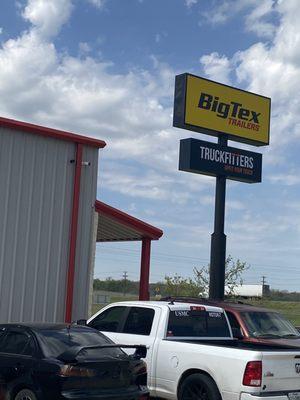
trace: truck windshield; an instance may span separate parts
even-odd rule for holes
[[[181,310],[179,311],[170,311],[169,320],[167,331],[167,337],[171,339],[173,337],[194,337],[192,338],[201,337],[205,337],[216,338],[214,337],[231,338],[227,321],[223,312],[204,312],[200,315],[195,316],[188,310]]]
[[[254,312],[243,312],[242,316],[249,332],[250,336],[258,338],[260,337],[271,338],[300,338],[299,332],[295,329],[291,323],[278,313],[272,312]]]

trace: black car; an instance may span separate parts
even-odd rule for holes
[[[92,328],[78,325],[56,324],[1,324],[0,332],[0,400],[57,400],[67,399],[120,400],[144,400],[148,399],[146,364],[140,359],[146,355],[146,349],[142,346],[121,346],[136,348],[135,354],[129,356],[118,346],[105,336]]]

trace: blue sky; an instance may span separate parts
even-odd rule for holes
[[[268,148],[253,148],[231,142],[232,146],[263,152],[263,183],[254,185],[228,182],[226,212],[227,253],[249,263],[251,267],[245,276],[245,283],[258,283],[264,274],[273,288],[300,290],[300,229],[299,176],[300,102],[298,94],[300,86],[300,51],[299,4],[297,0],[54,0],[24,0],[20,1],[2,0],[0,19],[0,115],[67,130],[107,140],[107,147],[100,153],[98,198],[163,229],[164,237],[153,245],[151,281],[162,280],[166,274],[192,275],[193,267],[209,263],[210,237],[213,227],[214,196],[215,182],[213,178],[178,171],[178,151],[179,139],[192,136],[204,140],[216,141],[208,136],[172,128],[174,78],[177,73],[189,72],[272,97],[271,143]],[[119,278],[126,269],[131,279],[137,279],[139,271],[140,243],[116,243],[97,245],[95,276],[102,278],[109,276]]]

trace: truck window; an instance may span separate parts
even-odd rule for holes
[[[106,310],[102,313],[101,313],[92,320],[88,325],[91,327],[100,331],[113,332],[117,332],[120,325],[127,309],[127,307],[119,306],[115,306],[117,307],[112,307]]]
[[[148,308],[136,307],[132,307],[127,318],[124,328],[122,332],[127,333],[141,335],[150,335],[154,316],[155,313],[153,309]]]
[[[200,315],[195,316],[191,314],[189,310],[179,310],[177,311],[170,311],[168,326],[167,331],[167,337],[230,337],[230,333],[229,329],[224,313],[218,312],[204,312]]]
[[[232,328],[239,329],[240,329],[240,325],[234,314],[230,312],[226,311],[227,316],[230,324]]]

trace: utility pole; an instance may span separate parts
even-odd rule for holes
[[[127,271],[124,271],[123,274],[123,278],[124,282],[123,287],[123,296],[125,296],[127,289],[127,281],[128,275]]]
[[[262,296],[264,297],[265,294],[266,280],[267,277],[266,276],[262,276]]]

